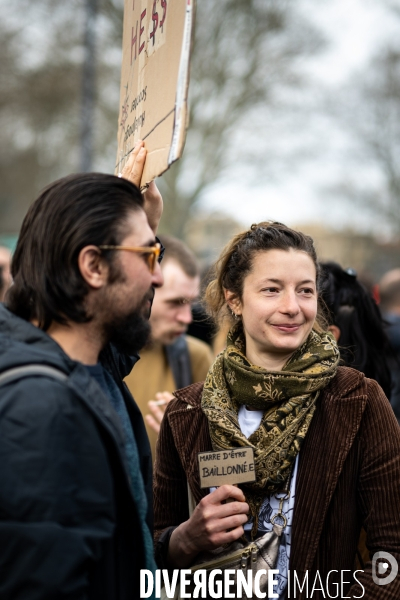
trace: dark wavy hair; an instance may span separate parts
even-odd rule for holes
[[[385,356],[388,349],[388,339],[384,329],[384,323],[377,305],[365,288],[358,280],[354,271],[350,269],[346,271],[338,264],[334,262],[325,262],[320,264],[322,272],[321,287],[321,295],[327,309],[329,323],[336,326],[341,330],[339,343],[341,358],[345,365],[360,370],[368,377],[374,379],[380,384],[386,395],[390,398],[391,386],[391,380],[389,368]]]
[[[91,319],[85,312],[84,301],[89,289],[79,270],[78,257],[82,248],[88,245],[117,245],[126,234],[126,218],[130,212],[140,210],[143,205],[143,198],[138,188],[125,179],[101,173],[86,173],[67,176],[47,186],[29,209],[23,222],[11,268],[14,282],[7,296],[7,307],[15,314],[27,320],[37,320],[40,328],[47,330],[53,321],[65,323],[69,320],[76,322],[86,322]],[[110,280],[117,275],[113,265],[113,253],[104,253],[104,258],[110,265]]]

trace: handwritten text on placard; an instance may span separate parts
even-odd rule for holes
[[[248,447],[242,448],[231,448],[226,450],[214,452],[203,452],[198,454],[200,477],[200,488],[217,487],[226,484],[235,484],[255,481],[256,477],[255,473],[253,448]]]

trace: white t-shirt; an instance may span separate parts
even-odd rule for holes
[[[288,499],[284,501],[282,511],[287,520],[287,524],[283,532],[281,541],[276,569],[279,569],[279,574],[273,577],[278,582],[274,587],[274,593],[278,593],[280,600],[285,599],[285,592],[287,585],[287,575],[289,567],[290,552],[291,546],[291,534],[295,497],[295,490],[298,466],[298,456],[297,454],[292,474],[290,485],[290,495]],[[279,501],[274,495],[265,498],[261,506],[259,515],[258,536],[264,535],[267,531],[271,531],[273,526],[270,519],[273,515],[277,514],[279,507]],[[247,410],[243,404],[239,409],[238,420],[242,433],[248,438],[260,425],[264,412],[257,410]],[[244,530],[250,530],[252,526],[251,522],[244,524]],[[283,497],[280,493],[278,497]]]

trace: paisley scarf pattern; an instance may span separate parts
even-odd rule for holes
[[[215,451],[236,447],[253,447],[255,463],[256,481],[240,485],[248,502],[253,523],[252,536],[257,532],[259,510],[265,496],[282,490],[306,435],[315,411],[317,399],[321,391],[336,374],[340,356],[335,339],[329,332],[318,333],[313,330],[303,345],[294,352],[281,371],[271,371],[252,365],[245,356],[245,341],[241,323],[237,323],[229,332],[226,349],[218,355],[207,375],[202,396],[202,409],[208,420],[212,444]],[[265,411],[260,427],[247,439],[242,433],[238,421],[238,411],[241,404]]]

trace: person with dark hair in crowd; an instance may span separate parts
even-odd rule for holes
[[[152,537],[151,455],[141,413],[121,380],[133,367],[128,355],[133,355],[146,343],[150,329],[148,320],[154,289],[163,283],[158,259],[161,248],[154,235],[162,209],[162,199],[153,182],[143,197],[137,186],[124,178],[96,173],[68,175],[46,187],[31,206],[23,222],[12,264],[13,284],[8,293],[6,306],[0,305],[0,599],[5,600],[52,600],[74,598],[101,600],[131,600],[139,597],[139,569],[155,570]],[[137,145],[122,175],[139,184],[146,154],[142,142]]]
[[[341,589],[341,597],[362,597],[369,600],[380,600],[400,597],[400,578],[383,586],[374,584],[371,560],[354,576],[356,553],[361,527],[366,527],[370,556],[379,551],[389,552],[400,561],[400,429],[381,387],[359,371],[339,365],[339,349],[318,310],[320,271],[312,239],[279,223],[263,222],[234,237],[225,249],[216,265],[215,278],[208,286],[206,298],[209,309],[216,319],[231,322],[226,347],[211,366],[205,381],[175,392],[175,399],[169,403],[161,426],[155,466],[154,500],[156,554],[160,564],[170,568],[189,568],[201,553],[214,550],[217,556],[222,546],[246,537],[255,540],[271,531],[280,536],[275,591],[281,599],[286,598],[288,574],[314,581],[329,582],[331,591]],[[219,453],[245,447],[253,448],[256,481],[212,488],[201,488],[198,458],[199,452]],[[316,599],[328,597],[318,584],[312,595]],[[252,569],[243,554],[242,569]],[[189,508],[189,497],[197,504],[191,514]],[[295,597],[306,598],[305,589]],[[284,533],[275,533],[277,523]]]
[[[140,352],[140,360],[125,380],[145,418],[153,456],[155,458],[155,448],[161,421],[167,404],[172,397],[172,391],[198,381],[203,381],[213,360],[211,349],[206,343],[186,334],[188,326],[192,321],[191,304],[198,298],[200,283],[200,270],[195,256],[185,243],[171,236],[160,235],[159,239],[165,248],[165,253],[162,264],[164,284],[155,294],[150,318],[151,334],[149,344]]]
[[[200,274],[201,279],[199,299],[192,305],[192,311],[193,319],[188,328],[188,334],[200,339],[209,345],[214,351],[214,347],[216,332],[217,334],[215,324],[208,314],[206,309],[202,300],[206,288],[209,282],[210,274],[210,264],[207,267],[203,268]]]
[[[201,302],[199,301],[193,304],[192,309],[193,320],[192,321],[188,328],[188,334],[201,340],[208,344],[212,349],[216,332],[215,328]]]
[[[391,376],[387,360],[388,340],[379,308],[372,297],[358,280],[356,272],[352,269],[345,270],[337,263],[331,261],[321,263],[322,275],[321,296],[328,310],[329,329],[333,334],[339,345],[341,358],[344,365],[354,368],[364,373],[368,378],[375,379],[380,385],[389,399],[391,394]]]
[[[392,388],[390,398],[391,403],[399,423],[400,421],[400,269],[397,268],[389,271],[383,275],[379,283],[379,294],[382,312],[386,325],[386,330],[390,343],[390,347],[387,353],[387,358],[391,373],[392,379]]]

